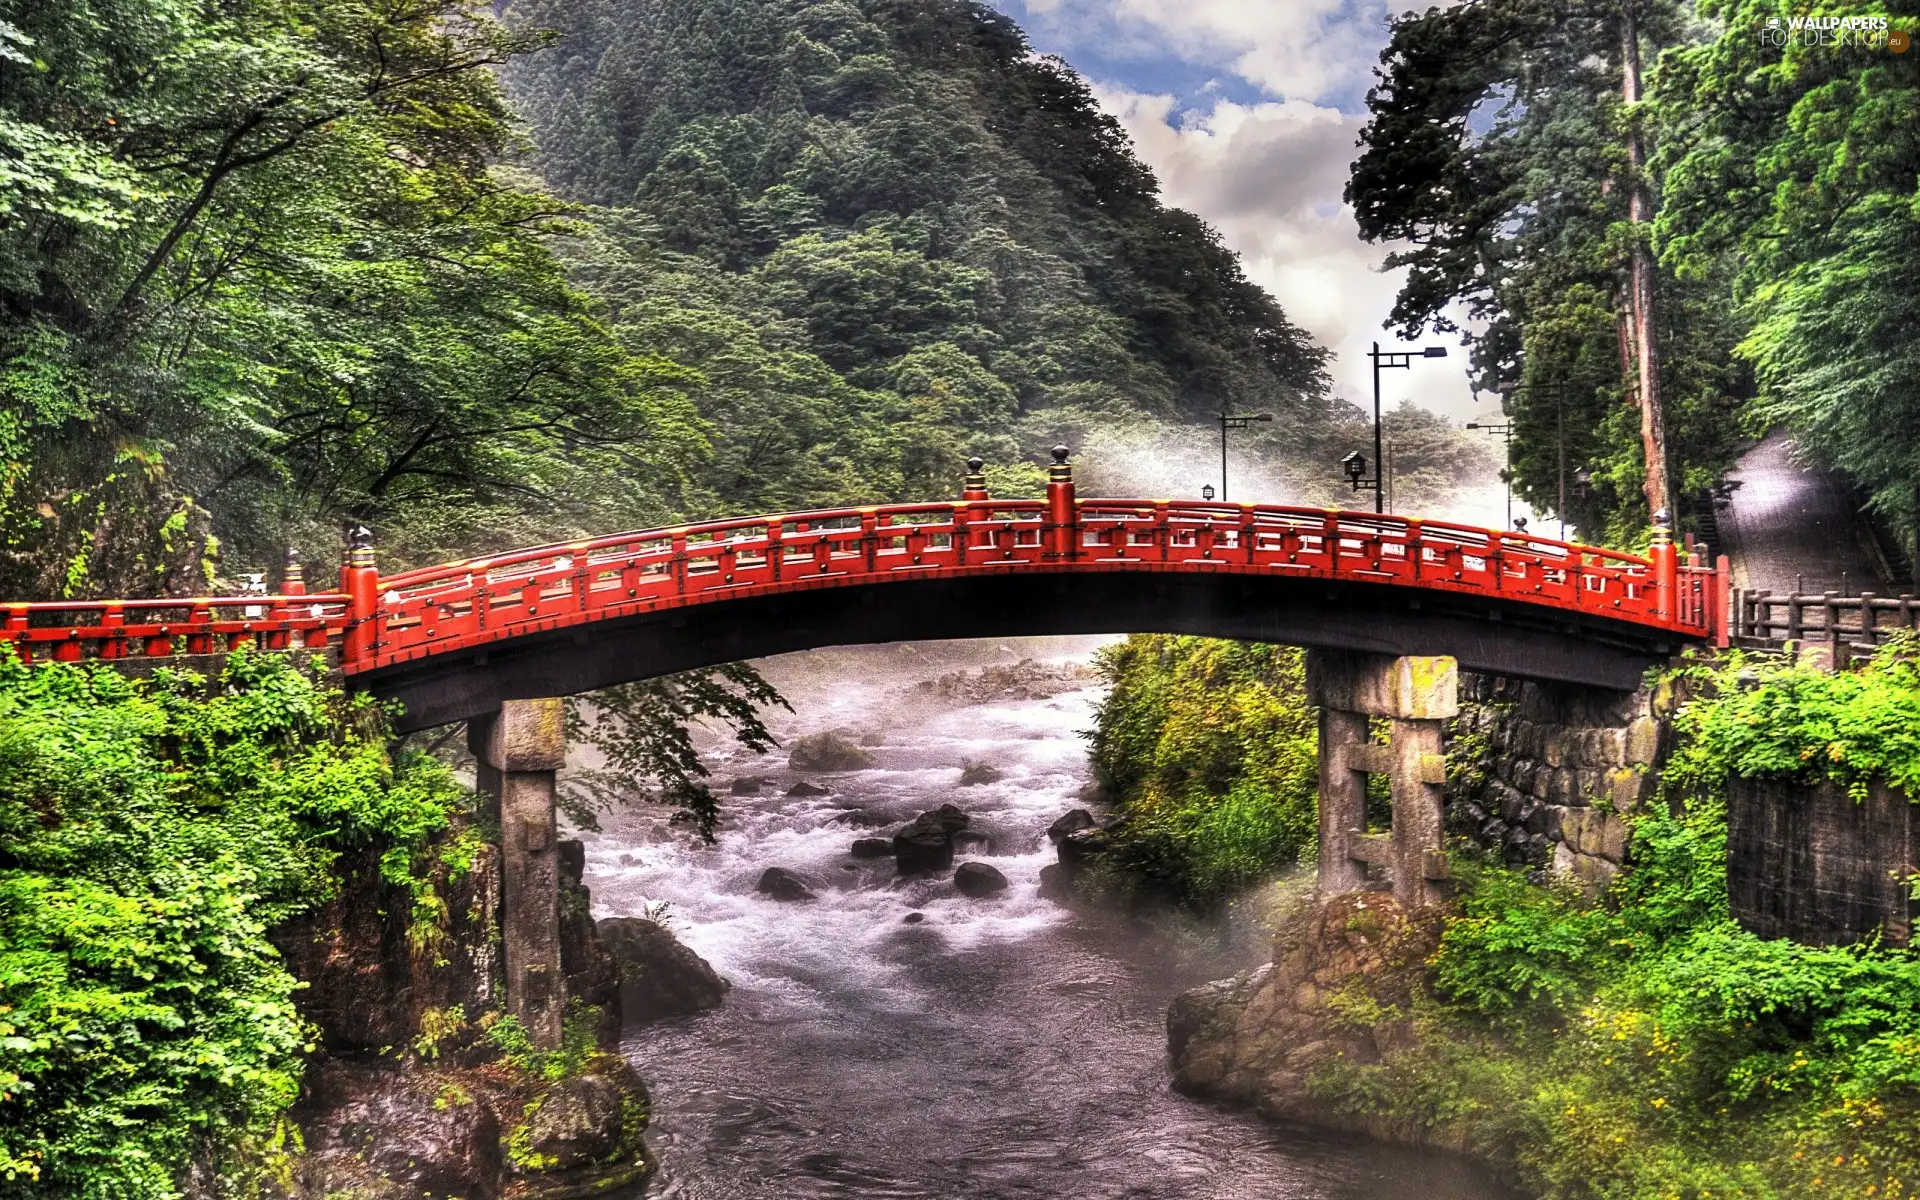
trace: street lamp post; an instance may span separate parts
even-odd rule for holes
[[[1374,458],[1375,476],[1372,489],[1375,493],[1376,513],[1385,513],[1385,494],[1380,469],[1384,461],[1384,443],[1381,419],[1381,390],[1380,371],[1384,368],[1410,368],[1414,358],[1444,358],[1447,354],[1446,347],[1430,346],[1417,351],[1382,351],[1376,341],[1371,349],[1374,413]]]
[[[1502,473],[1502,477],[1506,485],[1506,525],[1512,528],[1514,521],[1512,511],[1512,472],[1511,445],[1513,425],[1511,422],[1497,424],[1468,422],[1465,429],[1484,431],[1492,435],[1502,436],[1505,443],[1505,467]]]
[[[1254,422],[1269,422],[1273,420],[1272,414],[1268,413],[1233,415],[1222,410],[1218,415],[1221,433],[1221,484],[1219,494],[1222,503],[1228,500],[1227,479],[1228,444],[1227,437],[1228,429],[1245,430]]]

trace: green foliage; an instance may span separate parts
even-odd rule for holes
[[[1754,366],[1762,385],[1754,419],[1788,427],[1800,448],[1850,473],[1889,520],[1910,530],[1920,524],[1920,497],[1912,484],[1920,464],[1920,406],[1910,340],[1901,334],[1914,317],[1915,265],[1896,248],[1916,235],[1914,196],[1920,173],[1920,67],[1909,54],[1796,39],[1771,47],[1752,34],[1769,20],[1804,15],[1784,0],[1704,0],[1699,9],[1714,21],[1707,34],[1673,51],[1661,65],[1661,118],[1672,130],[1665,163],[1670,201],[1660,220],[1664,259],[1679,274],[1700,274],[1705,264],[1731,259],[1739,264],[1730,289],[1748,325],[1739,353]],[[1848,14],[1887,17],[1894,30],[1915,31],[1915,13],[1903,4],[1873,3]]]
[[[1531,1188],[1551,1199],[1738,1196],[1782,1200],[1829,1194],[1911,1196],[1920,1185],[1920,1148],[1910,1134],[1920,1110],[1920,955],[1875,944],[1817,947],[1760,939],[1732,922],[1727,904],[1725,788],[1732,774],[1862,783],[1871,775],[1906,778],[1912,762],[1907,731],[1920,682],[1906,656],[1896,652],[1863,673],[1836,675],[1733,658],[1680,672],[1679,744],[1657,800],[1634,825],[1633,868],[1616,883],[1604,907],[1509,872],[1462,863],[1460,915],[1448,924],[1431,966],[1438,1002],[1419,1014],[1426,1033],[1418,1048],[1379,1067],[1343,1065],[1318,1082],[1332,1102],[1389,1117],[1455,1121],[1476,1151],[1513,1163]]]
[[[1190,637],[1136,635],[1100,653],[1099,670],[1112,686],[1089,735],[1097,779],[1121,804],[1111,862],[1122,872],[1189,905],[1209,909],[1238,890],[1311,854],[1316,840],[1316,723],[1305,698],[1302,652],[1291,648]]]
[[[1831,780],[1847,787],[1856,800],[1864,798],[1869,782],[1878,777],[1909,796],[1920,796],[1920,668],[1911,636],[1902,635],[1874,657],[1863,670],[1833,674],[1805,663],[1765,657],[1749,661],[1738,654],[1711,668],[1695,667],[1684,677],[1711,699],[1683,707],[1675,722],[1685,740],[1666,773],[1668,785],[1706,794],[1718,790],[1732,774],[1755,779],[1800,777]]]
[[[190,570],[214,528],[240,564],[274,563],[289,543],[335,554],[337,525],[347,517],[376,524],[390,564],[667,517],[703,439],[679,391],[695,377],[657,358],[620,349],[541,244],[563,207],[488,170],[515,142],[493,68],[541,40],[511,34],[478,3],[244,2],[212,7],[169,0],[0,3],[0,125],[0,393],[0,591],[18,594],[179,592],[208,586]]]
[[[581,1074],[592,1059],[601,1053],[598,1040],[599,1008],[585,1004],[576,996],[563,1019],[561,1045],[554,1050],[542,1051],[535,1047],[525,1026],[513,1015],[493,1013],[481,1018],[488,1040],[498,1052],[497,1060],[510,1068],[551,1082]]]
[[[327,689],[316,674],[276,658],[239,654],[215,682],[168,670],[143,683],[106,670],[0,661],[0,1142],[0,1170],[8,1196],[170,1199],[190,1158],[236,1172],[276,1151],[311,1035],[291,1003],[296,985],[265,936],[271,927],[331,897],[333,861],[345,850],[386,847],[381,869],[395,882],[421,889],[432,863],[432,844],[468,797],[442,766],[421,754],[390,756],[377,708]]]
[[[1435,979],[1442,993],[1456,1003],[1486,1015],[1520,1014],[1526,1019],[1538,1019],[1541,1011],[1558,1012],[1582,995],[1596,961],[1606,952],[1608,927],[1603,913],[1587,908],[1566,888],[1541,888],[1510,871],[1481,867],[1460,872],[1465,888],[1459,916],[1448,923],[1435,964]]]
[[[761,708],[777,705],[792,710],[786,700],[749,664],[738,663],[602,689],[588,700],[569,701],[567,720],[569,741],[591,745],[604,760],[601,769],[569,773],[558,799],[561,809],[579,829],[598,830],[597,813],[637,798],[648,798],[676,809],[672,820],[692,824],[703,840],[711,842],[720,814],[718,801],[704,781],[710,774],[692,741],[691,725],[714,720],[729,729],[737,743],[752,753],[764,753],[776,745],[759,714]]]

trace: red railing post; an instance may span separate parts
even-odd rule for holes
[[[286,649],[293,645],[292,633],[285,626],[293,617],[297,610],[295,606],[286,602],[285,597],[301,595],[305,593],[303,574],[297,551],[290,548],[287,552],[282,580],[275,593],[278,598],[269,610],[268,617],[271,624],[261,640],[262,647],[272,650]]]
[[[202,655],[212,653],[214,648],[211,627],[213,616],[211,608],[203,602],[190,605],[185,640],[186,653],[190,655]]]
[[[1655,615],[1663,621],[1671,622],[1675,619],[1678,587],[1678,555],[1667,523],[1670,519],[1666,509],[1655,513],[1649,551],[1655,596]]]
[[[1723,554],[1716,557],[1713,576],[1709,584],[1712,597],[1712,627],[1710,631],[1716,647],[1725,649],[1730,646],[1732,633],[1730,608],[1732,580],[1729,556]]]
[[[378,574],[374,559],[373,532],[361,524],[351,530],[346,558],[341,573],[340,590],[347,595],[346,627],[341,658],[343,667],[370,664],[377,649],[377,633],[379,625],[379,595]]]
[[[24,632],[30,625],[29,609],[23,604],[9,604],[0,613],[0,642],[10,647],[15,657],[23,663],[30,660],[31,653],[24,639]]]
[[[1079,540],[1077,504],[1071,466],[1068,461],[1070,450],[1066,445],[1057,445],[1051,450],[1052,460],[1047,487],[1047,513],[1043,539],[1046,559],[1058,561],[1078,558]]]
[[[117,659],[126,657],[126,642],[124,636],[112,631],[125,624],[123,607],[118,603],[109,602],[103,611],[100,624],[107,632],[100,643],[99,656],[104,659]]]

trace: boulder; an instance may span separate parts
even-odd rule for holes
[[[1097,781],[1085,784],[1078,792],[1076,798],[1081,804],[1099,806],[1111,804],[1112,799],[1105,789]]]
[[[1071,896],[1064,867],[1058,863],[1044,865],[1039,871],[1039,895],[1043,898],[1059,902],[1066,902]]]
[[[622,1087],[606,1075],[590,1074],[559,1080],[549,1090],[528,1122],[527,1145],[531,1154],[539,1157],[545,1170],[562,1171],[584,1164],[605,1160],[621,1147]]]
[[[633,917],[611,917],[598,922],[599,937],[618,964],[622,1015],[629,1025],[711,1009],[721,1004],[730,985],[699,955],[679,942],[672,932],[655,921]]]
[[[765,870],[755,885],[755,892],[768,896],[777,901],[786,902],[810,901],[815,898],[814,892],[801,878],[781,867],[770,867]]]
[[[788,789],[785,794],[790,797],[816,797],[831,794],[832,789],[801,780]]]
[[[939,872],[951,868],[954,850],[953,835],[966,827],[969,822],[967,815],[955,806],[948,804],[922,814],[894,834],[893,842],[897,869],[903,874]]]
[[[307,1152],[295,1161],[297,1194],[318,1197],[340,1194],[394,1200],[425,1195],[457,1195],[479,1200],[496,1200],[505,1188],[500,1124],[492,1107],[469,1098],[459,1103],[443,1103],[431,1081],[401,1069],[335,1061],[322,1057],[307,1077],[308,1094],[297,1113],[306,1129]]]
[[[923,922],[925,918],[923,913],[915,911],[907,913],[902,919],[903,923],[908,924],[918,924]]]
[[[831,731],[802,737],[795,742],[790,753],[789,763],[794,770],[829,772],[851,771],[872,766],[874,761],[871,755],[841,733]]]
[[[965,829],[951,835],[955,851],[977,848],[989,848],[992,844],[992,837],[984,831],[976,829]]]
[[[854,840],[849,851],[855,858],[870,859],[891,856],[894,852],[894,844],[889,838],[869,837]]]
[[[1057,845],[1065,837],[1081,830],[1094,827],[1095,821],[1092,815],[1086,809],[1076,808],[1056,820],[1047,828],[1046,835],[1050,842]]]
[[[1105,829],[1095,826],[1073,832],[1060,839],[1056,845],[1057,858],[1066,879],[1069,883],[1081,874],[1109,849],[1111,838]]]
[[[997,768],[989,764],[969,761],[963,764],[962,771],[958,784],[962,787],[993,783],[1003,779],[1003,773]]]
[[[972,898],[987,898],[999,895],[1008,889],[1009,882],[1002,872],[989,865],[977,862],[965,862],[955,870],[954,883],[961,893]]]
[[[758,795],[768,781],[758,776],[742,776],[734,779],[730,786],[730,794],[738,796],[747,796]]]

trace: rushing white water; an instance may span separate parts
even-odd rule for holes
[[[718,844],[707,848],[648,813],[621,813],[588,841],[587,870],[596,916],[639,914],[647,902],[668,902],[675,931],[736,985],[721,1010],[629,1031],[626,1050],[655,1091],[654,1143],[664,1168],[647,1195],[688,1200],[811,1197],[1189,1197],[1199,1200],[1489,1200],[1505,1195],[1461,1163],[1282,1127],[1176,1096],[1168,1087],[1162,1022],[1166,1005],[1181,988],[1244,965],[1212,943],[1113,918],[1076,914],[1038,896],[1038,871],[1054,857],[1043,830],[1071,806],[1088,777],[1084,739],[1098,695],[1091,687],[1049,697],[948,708],[916,696],[907,685],[939,669],[898,674],[884,650],[813,661],[795,655],[772,667],[798,711],[775,725],[782,740],[837,727],[871,743],[872,768],[827,776],[789,771],[783,752],[759,759],[713,751],[720,783],[748,774],[773,781],[756,796],[729,796]],[[948,880],[896,880],[891,859],[854,860],[847,849],[855,837],[887,833],[917,813],[950,801],[990,840],[957,856],[992,864],[1012,883],[1000,899],[968,900]],[[778,903],[752,890],[769,865],[799,873],[817,892],[812,902]],[[998,781],[960,787],[965,762],[994,766]],[[785,795],[801,779],[834,789],[816,798]]]

